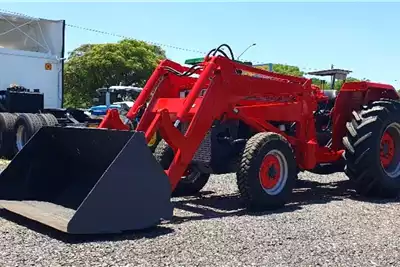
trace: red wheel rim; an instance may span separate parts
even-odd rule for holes
[[[279,159],[274,155],[270,154],[264,157],[260,170],[259,175],[261,184],[264,189],[271,189],[275,187],[279,182],[282,175],[281,174],[281,168]]]
[[[271,196],[276,195],[282,192],[285,188],[289,173],[288,163],[286,158],[284,154],[280,151],[276,149],[273,149],[266,154],[263,159],[259,171],[259,176],[260,184],[264,191]]]
[[[380,160],[383,167],[385,168],[389,167],[392,162],[394,158],[396,149],[395,146],[395,142],[391,134],[386,131],[383,135],[381,139],[380,146]]]
[[[389,177],[393,179],[400,179],[400,122],[393,122],[387,126],[381,138],[380,143],[380,154],[379,156],[382,168],[382,169],[386,174]]]

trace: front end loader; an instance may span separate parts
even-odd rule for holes
[[[247,208],[257,210],[281,209],[289,200],[299,171],[307,170],[312,171],[320,164],[344,162],[343,169],[352,181],[360,194],[395,195],[400,191],[400,107],[399,97],[391,85],[366,82],[345,83],[337,95],[326,95],[307,78],[280,74],[256,68],[235,60],[229,45],[222,45],[207,54],[203,61],[187,67],[169,60],[162,61],[155,70],[132,107],[126,115],[126,121],[121,121],[118,111],[110,109],[98,129],[47,127],[40,129],[0,175],[0,205],[9,210],[68,233],[105,233],[146,228],[158,224],[161,219],[170,219],[173,213],[171,196],[196,194],[207,182],[211,174],[236,173],[240,197]],[[157,131],[162,138],[153,155],[147,144]],[[333,96],[333,109],[320,104]],[[133,131],[132,124],[140,112],[141,118]],[[230,53],[230,57],[222,50],[224,46]]]

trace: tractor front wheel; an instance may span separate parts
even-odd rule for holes
[[[281,135],[274,133],[269,133],[263,132],[255,135],[247,141],[237,175],[237,184],[241,197],[248,209],[257,210],[267,210],[280,208],[284,206],[289,200],[297,179],[297,166],[292,148],[288,141]]]
[[[190,167],[189,167],[185,174],[181,179],[172,194],[173,197],[194,195],[198,193],[206,184],[209,180],[210,174],[202,173]],[[158,144],[155,150],[154,155],[156,159],[164,169],[167,169],[171,163],[174,157],[174,153],[172,149],[165,141],[166,140],[161,140]]]
[[[345,172],[354,185],[357,193],[364,196],[383,197],[396,197],[400,190],[400,102],[388,99],[373,102],[369,105],[362,108],[360,112],[353,112],[353,117],[351,122],[347,123],[347,134],[343,139],[345,150],[346,165]]]

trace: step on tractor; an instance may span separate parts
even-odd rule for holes
[[[400,189],[400,103],[398,94],[391,85],[361,81],[344,83],[337,95],[326,95],[307,78],[280,74],[256,68],[235,59],[230,47],[224,44],[208,52],[202,61],[189,67],[166,59],[158,65],[127,115],[126,121],[121,120],[117,110],[110,109],[97,129],[73,127],[43,127],[34,135],[0,175],[0,205],[10,211],[71,234],[112,233],[152,227],[173,217],[172,196],[195,194],[205,185],[211,174],[236,173],[239,195],[247,209],[259,211],[282,208],[289,200],[300,171],[315,169],[317,165],[340,163],[359,194],[368,196],[395,197]],[[148,148],[147,143],[157,130],[162,138],[154,153]],[[143,113],[135,129],[130,128],[131,123],[139,113]],[[333,108],[328,111],[323,103],[334,102]]]

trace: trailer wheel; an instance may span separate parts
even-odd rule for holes
[[[15,142],[17,151],[20,151],[34,134],[40,129],[43,125],[41,118],[36,114],[23,113],[19,115],[15,124]]]
[[[187,171],[188,175],[183,177],[179,182],[172,194],[172,197],[193,195],[197,193],[205,186],[209,179],[210,175],[211,174],[207,174],[191,169]],[[172,161],[174,156],[174,153],[172,149],[165,141],[166,140],[161,140],[158,144],[155,150],[154,155],[156,159],[164,169],[167,169]]]
[[[236,174],[237,176],[237,184],[239,191],[241,197],[248,209],[257,210],[269,210],[283,207],[289,199],[297,179],[297,166],[292,148],[286,139],[282,136],[276,133],[261,132],[253,136],[247,141],[240,165],[240,167]]]
[[[17,117],[18,116],[12,113],[0,113],[0,156],[10,159],[15,155],[15,151],[14,147],[15,141],[15,133],[14,128]]]
[[[40,113],[42,114],[38,114],[38,115],[42,121],[43,126],[54,126],[58,124],[58,120],[57,119],[53,114],[47,113]]]
[[[353,112],[352,120],[346,124],[347,134],[343,139],[343,143],[345,147],[345,152],[346,164],[345,173],[353,183],[357,193],[364,196],[379,197],[385,197],[389,198],[397,196],[400,190],[400,102],[388,99],[375,101],[364,107],[358,112]]]

